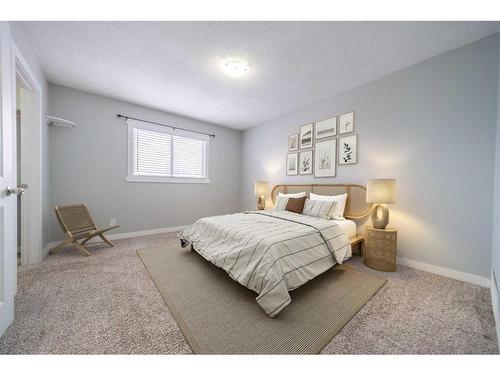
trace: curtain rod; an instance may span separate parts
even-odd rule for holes
[[[126,120],[130,119],[141,122],[153,124],[168,127],[174,130],[181,130],[185,131],[199,134],[206,135],[210,137],[215,137],[215,135],[213,134],[206,133],[188,129],[183,128],[179,127],[175,127],[170,125],[160,123],[147,120],[145,120],[124,115],[120,114],[115,115],[119,118],[123,118]]]

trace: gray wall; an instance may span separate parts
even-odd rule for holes
[[[492,267],[492,269],[496,277],[496,281],[497,291],[500,291],[500,78],[498,82],[497,115],[496,140],[495,177],[494,204],[493,235]],[[499,47],[499,62],[498,69],[500,75],[500,33],[498,39]],[[496,316],[500,318],[500,306],[497,306]],[[497,332],[500,332],[498,325],[500,325],[500,320],[497,324]],[[500,344],[500,335],[499,337],[499,346]]]
[[[51,84],[49,101],[51,114],[76,122],[79,126],[72,129],[56,127],[50,128],[50,161],[51,201],[54,206],[81,202],[86,203],[98,224],[107,225],[112,217],[122,226],[113,233],[136,231],[185,225],[205,216],[236,212],[239,208],[240,156],[241,132],[158,111],[97,95]],[[123,120],[116,118],[117,113],[216,134],[210,141],[210,184],[126,183],[127,167],[127,126]],[[56,240],[63,236],[52,214],[51,219],[51,239]]]
[[[48,154],[49,150],[49,131],[48,126],[44,120],[42,123],[42,246],[46,246],[50,241],[50,218],[51,214],[50,199],[49,162],[49,158]],[[48,96],[49,86],[36,56],[34,55],[29,41],[17,22],[10,22],[11,37],[26,61],[42,86],[43,93],[42,98],[42,118],[44,118],[48,110]]]
[[[368,178],[397,177],[397,203],[391,207],[391,226],[398,228],[398,255],[415,260],[489,278],[491,266],[493,178],[497,108],[498,44],[495,35],[405,69],[368,84],[294,112],[244,132],[242,143],[242,174],[241,187],[242,209],[254,208],[253,181],[269,180],[271,184],[300,182],[333,183],[341,182],[366,184]],[[352,110],[355,111],[355,122],[359,151],[357,165],[338,166],[336,178],[289,177],[285,176],[285,159],[288,135],[298,132],[300,125]]]

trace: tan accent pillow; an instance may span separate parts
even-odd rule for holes
[[[285,210],[288,211],[301,214],[303,210],[304,204],[307,198],[306,197],[296,198],[292,198],[290,197],[286,205]]]

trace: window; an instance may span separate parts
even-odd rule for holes
[[[209,136],[169,128],[162,126],[143,123],[128,119],[128,139],[129,143],[128,172],[127,181],[136,182],[170,182],[193,183],[209,183],[208,168],[208,158]]]

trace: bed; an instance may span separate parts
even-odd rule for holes
[[[356,224],[351,220],[365,216],[369,213],[370,206],[365,203],[365,188],[357,185],[276,185],[271,194],[274,203],[278,192],[289,193],[303,191],[326,195],[336,195],[348,192],[348,198],[344,216],[347,220],[328,220],[285,211],[247,211],[240,213],[202,218],[181,232],[178,236],[183,246],[189,246],[207,260],[226,271],[234,280],[257,293],[256,301],[269,317],[274,317],[291,302],[290,291],[299,287],[337,264],[341,264],[351,256],[351,238],[356,236]]]

